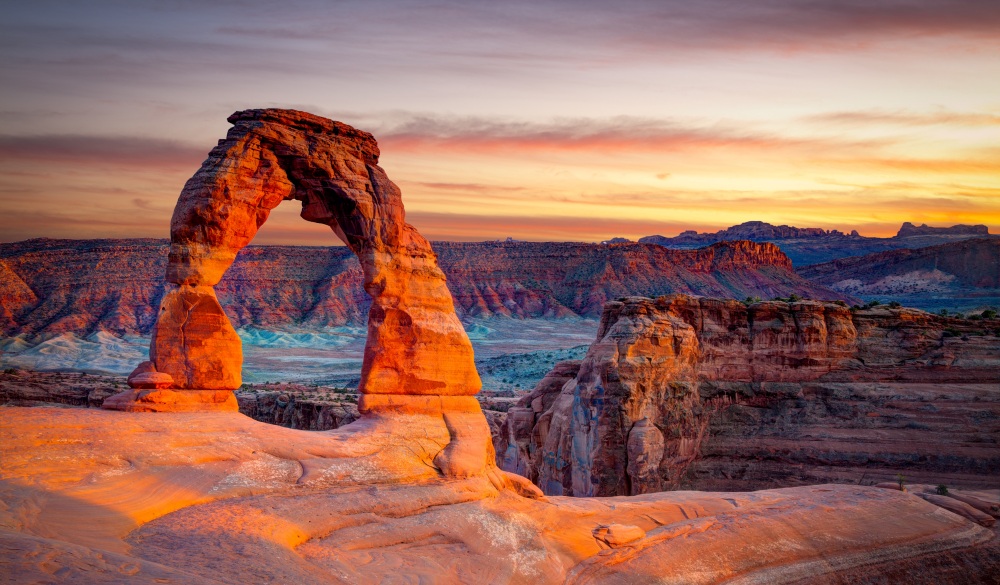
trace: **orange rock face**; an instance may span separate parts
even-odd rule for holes
[[[158,389],[135,389],[107,398],[101,406],[106,409],[133,412],[235,412],[240,409],[234,394],[228,390],[177,390],[160,388]]]
[[[204,583],[234,585],[266,582],[310,585],[387,583],[482,584],[827,583],[995,583],[1000,566],[1000,540],[994,532],[910,494],[862,486],[825,485],[746,493],[664,492],[631,498],[525,498],[485,477],[443,478],[425,461],[407,460],[407,454],[430,454],[448,433],[431,416],[409,415],[405,420],[365,419],[336,431],[310,432],[261,423],[235,413],[179,413],[168,416],[57,408],[8,408],[0,432],[0,564],[7,583]],[[997,491],[983,495],[996,503]]]
[[[140,389],[164,389],[171,388],[174,384],[173,378],[168,374],[153,371],[155,372],[144,372],[130,377],[128,383],[131,388]]]
[[[171,375],[175,389],[231,390],[240,387],[241,344],[212,291],[239,251],[250,242],[273,208],[285,200],[300,200],[303,219],[327,225],[358,255],[364,276],[364,289],[373,297],[368,322],[368,335],[359,390],[364,395],[436,396],[473,396],[482,386],[474,365],[471,345],[455,313],[451,296],[430,244],[405,220],[400,192],[378,165],[379,150],[372,135],[331,120],[292,110],[246,110],[229,117],[234,126],[183,188],[172,218],[167,281],[177,286],[164,295],[149,354],[156,371]],[[386,404],[398,410],[406,401],[368,401],[369,407]]]
[[[210,286],[182,286],[167,293],[161,302],[159,318],[152,336],[150,351],[150,360],[156,366],[156,372],[168,374],[173,379],[174,389],[236,390],[241,385],[242,349],[241,341],[225,314]]]
[[[509,412],[494,445],[501,468],[527,476],[548,495],[600,496],[633,495],[680,488],[740,490],[810,483],[888,479],[900,471],[916,480],[975,485],[986,483],[1000,461],[989,437],[1000,430],[996,372],[1000,370],[1000,338],[977,329],[975,323],[951,320],[914,310],[881,308],[854,312],[839,304],[809,301],[744,303],[679,295],[654,299],[636,297],[607,303],[596,340],[581,363],[562,362]]]
[[[213,288],[277,205],[292,198],[301,202],[303,219],[327,225],[357,255],[362,269],[364,290],[372,297],[360,384],[359,411],[370,419],[377,418],[402,441],[411,431],[442,439],[435,450],[406,457],[452,477],[489,476],[495,485],[538,496],[537,488],[506,476],[496,468],[489,427],[474,398],[482,385],[474,365],[472,346],[456,314],[450,292],[429,243],[405,220],[400,191],[377,164],[379,151],[373,136],[337,122],[293,110],[246,110],[229,117],[233,127],[182,190],[171,221],[171,243],[166,274],[168,285],[152,336],[149,361],[140,365],[129,379],[134,390],[105,401],[108,409],[164,412],[238,409],[231,391],[241,386],[242,349],[240,340],[217,299]],[[370,437],[372,425],[354,424],[353,430],[359,450],[384,440]]]

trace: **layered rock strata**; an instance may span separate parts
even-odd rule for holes
[[[981,323],[938,317],[916,310],[880,308],[854,311],[838,304],[811,302],[765,302],[747,306],[739,302],[678,296],[655,299],[637,298],[607,304],[596,340],[581,363],[563,363],[510,410],[496,445],[499,466],[532,479],[546,494],[591,496],[638,494],[678,488],[742,490],[823,482],[875,483],[901,472],[916,481],[982,486],[1000,467],[1000,338]]]
[[[730,298],[786,296],[793,293],[806,298],[855,300],[799,276],[788,267],[788,258],[773,245],[729,241],[699,250],[674,250],[647,244],[608,245],[552,242],[433,242],[433,246],[455,302],[456,311],[461,319],[510,317],[520,319],[579,317],[599,319],[604,302],[627,296],[657,296],[671,293]],[[84,338],[102,330],[116,336],[151,335],[167,285],[161,281],[168,264],[169,241],[146,239],[68,240],[41,239],[0,244],[0,335],[22,336],[28,341],[69,332]],[[370,304],[358,258],[345,246],[316,247],[251,245],[241,250],[218,284],[213,287],[232,324],[238,328],[321,331],[329,327],[365,325]]]
[[[43,406],[62,405],[76,407],[100,408],[105,399],[121,391],[121,378],[115,378],[82,374],[31,372],[11,369],[0,372],[0,406]]]

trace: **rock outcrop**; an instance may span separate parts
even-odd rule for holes
[[[430,408],[426,399],[412,400],[414,396],[473,396],[480,388],[470,343],[455,313],[450,294],[429,243],[405,221],[400,192],[377,164],[379,152],[373,136],[340,123],[291,110],[248,110],[231,115],[233,127],[183,189],[171,222],[171,244],[166,273],[167,287],[153,334],[149,358],[156,371],[171,375],[176,389],[187,393],[137,391],[105,402],[107,408],[157,410],[170,410],[198,392],[207,407],[235,408],[236,400],[230,396],[219,402],[220,392],[240,387],[241,343],[217,299],[213,288],[277,205],[292,198],[301,201],[303,219],[328,225],[360,259],[364,289],[372,298],[368,321],[368,336],[361,377],[362,409]]]
[[[747,306],[739,302],[678,296],[656,299],[634,298],[607,304],[597,337],[581,364],[563,363],[510,410],[496,446],[499,466],[532,479],[546,494],[586,496],[631,495],[679,488],[743,490],[828,481],[875,482],[900,472],[912,478],[970,485],[984,484],[1000,466],[997,444],[1000,433],[1000,336],[977,329],[975,322],[944,318],[913,310],[881,308],[857,311],[830,302],[764,302]]]

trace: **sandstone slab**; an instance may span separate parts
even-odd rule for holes
[[[991,583],[1000,569],[1000,541],[993,532],[906,493],[855,486],[816,486],[746,493],[665,492],[634,497],[529,499],[484,478],[446,479],[425,462],[409,466],[403,452],[426,453],[424,462],[447,441],[448,429],[432,416],[359,421],[365,432],[349,426],[330,432],[298,431],[257,422],[236,413],[178,413],[168,416],[94,410],[32,408],[7,410],[0,434],[0,497],[7,506],[0,513],[0,563],[14,584],[51,580],[79,583],[128,583],[184,582],[241,584],[265,581],[304,584],[389,582],[403,576],[432,583],[727,583],[864,582],[887,577],[905,583]]]

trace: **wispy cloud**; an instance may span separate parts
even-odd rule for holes
[[[0,135],[0,157],[7,160],[35,161],[71,164],[94,164],[164,168],[189,167],[193,172],[206,157],[209,149],[204,146],[195,146],[172,141],[131,136],[42,135],[33,136]]]
[[[761,0],[750,3],[734,0],[623,0],[613,3],[597,1],[520,1],[497,3],[448,0],[429,4],[422,2],[340,2],[334,10],[327,3],[292,2],[282,23],[226,24],[215,29],[219,34],[255,39],[330,42],[340,37],[348,41],[376,36],[375,25],[392,33],[386,36],[391,48],[416,45],[440,58],[450,55],[485,61],[510,60],[525,62],[549,58],[568,51],[595,64],[607,56],[628,53],[639,59],[671,58],[669,52],[699,50],[753,50],[819,52],[833,48],[863,50],[883,42],[950,36],[971,38],[996,45],[1000,14],[997,3],[989,0],[958,0],[945,3],[933,0],[855,1],[836,2],[784,0]],[[437,38],[438,43],[413,43],[415,39]],[[380,19],[369,18],[376,11]]]
[[[837,112],[808,116],[803,120],[810,122],[830,123],[841,125],[847,124],[866,125],[874,124],[908,126],[924,126],[947,125],[981,127],[1000,126],[1000,115],[989,113],[959,112],[945,111],[924,112],[873,110],[855,111]]]
[[[411,119],[377,130],[376,135],[385,148],[410,151],[433,148],[457,151],[480,150],[519,152],[528,151],[582,151],[605,152],[634,151],[675,151],[695,148],[762,149],[792,149],[799,151],[829,148],[833,143],[838,148],[856,150],[887,145],[888,140],[857,140],[789,137],[762,131],[718,124],[702,126],[687,125],[669,120],[621,116],[608,119],[565,119],[542,123],[479,117],[463,117],[414,115]]]
[[[526,191],[528,187],[520,186],[490,185],[478,183],[429,182],[416,182],[411,184],[415,186],[437,191],[444,191],[468,193],[520,192]],[[405,181],[400,184],[407,184]]]
[[[624,234],[649,234],[680,230],[683,224],[653,220],[633,219],[608,219],[598,222],[588,217],[543,216],[535,217],[493,215],[489,216],[458,213],[454,214],[414,211],[408,213],[408,221],[429,237],[436,240],[477,241],[509,237],[534,241],[544,240],[555,241],[600,241]]]

